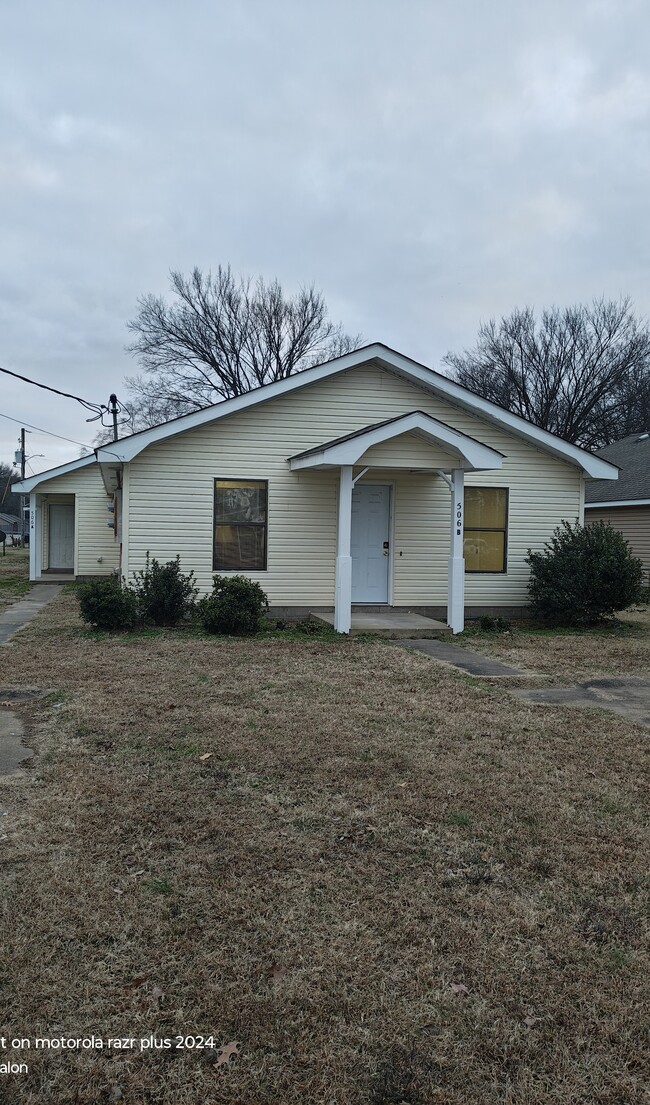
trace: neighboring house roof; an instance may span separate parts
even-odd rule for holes
[[[387,371],[448,402],[512,433],[542,450],[578,467],[590,478],[617,479],[616,468],[585,450],[565,441],[519,416],[479,396],[452,380],[380,343],[375,343],[244,394],[110,443],[95,450],[97,460],[103,468],[130,461],[150,445],[212,422],[365,364],[376,363]],[[94,458],[84,458],[65,466],[30,478],[13,487],[23,493],[31,492],[45,478],[51,478],[91,462]]]
[[[650,432],[630,435],[597,451],[598,456],[619,467],[619,479],[615,483],[595,479],[586,486],[585,506],[605,505],[610,506],[650,505]]]
[[[0,523],[7,524],[20,524],[20,517],[16,516],[6,513],[0,513]]]

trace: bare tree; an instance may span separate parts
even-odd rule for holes
[[[311,365],[348,352],[360,345],[360,335],[350,336],[330,320],[323,297],[313,287],[302,289],[294,296],[285,296],[279,283],[235,277],[229,267],[219,267],[215,274],[195,268],[188,279],[179,272],[170,273],[174,302],[150,294],[140,299],[138,315],[127,325],[136,338],[128,350],[138,358],[144,373],[126,379],[131,394],[129,405],[135,412],[135,428],[155,424],[284,378]]]
[[[647,431],[650,412],[650,332],[646,323],[635,318],[628,298],[617,301],[595,300],[591,305],[544,309],[538,322],[531,308],[516,310],[509,316],[482,324],[475,347],[460,354],[448,353],[444,359],[456,380],[467,388],[571,442],[587,448],[597,448],[632,433]]]

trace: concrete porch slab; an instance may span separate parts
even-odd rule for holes
[[[445,637],[451,634],[451,628],[444,623],[419,614],[395,609],[381,608],[374,611],[352,611],[352,620],[351,635],[374,634],[391,639],[406,639],[410,638],[425,639]],[[312,619],[334,626],[334,611],[320,611],[309,613]]]

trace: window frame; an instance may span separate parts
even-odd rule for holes
[[[268,539],[269,517],[269,479],[253,476],[242,476],[222,475],[213,478],[213,521],[212,534],[213,538],[212,567],[213,572],[223,573],[246,574],[268,571]],[[264,484],[266,495],[266,519],[264,523],[249,522],[233,523],[235,525],[246,525],[252,528],[259,528],[264,527],[264,554],[263,567],[251,569],[241,568],[226,568],[217,566],[217,526],[224,523],[219,523],[217,519],[217,497],[218,485],[220,481],[235,483],[240,480],[242,484],[251,483]]]
[[[505,492],[505,522],[504,527],[470,527],[463,525],[463,544],[467,534],[473,532],[491,532],[504,533],[503,569],[478,569],[468,568],[465,562],[465,573],[473,575],[502,575],[507,574],[508,566],[509,507],[509,487],[494,485],[477,485],[471,484],[464,487],[464,496],[468,490],[499,491]],[[465,501],[463,507],[464,519],[467,513]]]

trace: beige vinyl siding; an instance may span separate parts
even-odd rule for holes
[[[502,471],[469,475],[467,483],[510,487],[510,505],[507,575],[467,575],[466,600],[470,605],[525,605],[527,572],[524,560],[528,547],[540,548],[563,517],[574,521],[580,513],[580,471],[508,433],[434,396],[377,366],[369,365],[354,369],[149,447],[130,463],[125,509],[129,538],[129,574],[143,567],[146,551],[165,561],[179,553],[184,570],[194,569],[202,592],[211,587],[214,479],[218,477],[269,480],[268,571],[247,573],[261,583],[274,605],[331,606],[334,600],[338,471],[290,471],[286,458],[372,424],[421,410],[506,455]],[[393,602],[402,605],[446,605],[450,506],[449,488],[439,476],[388,468],[374,469],[364,478],[394,484]],[[423,446],[432,468],[441,460],[440,452],[410,434],[420,462]],[[377,448],[377,456],[394,465],[397,460],[387,444]]]
[[[359,459],[359,466],[371,465],[386,468],[403,468],[420,467],[448,469],[455,459],[451,453],[430,444],[413,433],[406,433],[372,447]]]
[[[42,568],[47,569],[48,505],[50,501],[75,503],[75,576],[107,575],[119,567],[119,547],[115,540],[112,528],[106,524],[113,518],[106,507],[113,502],[113,496],[107,496],[98,465],[91,465],[46,481],[36,487],[36,493],[42,496],[42,529],[43,551]],[[98,557],[103,557],[99,564]]]
[[[645,572],[650,574],[650,505],[636,507],[606,508],[591,509],[587,506],[585,510],[585,523],[590,524],[599,521],[603,521],[622,533],[631,546],[634,555],[642,560]]]

